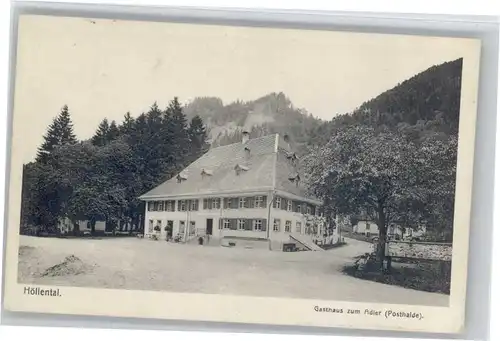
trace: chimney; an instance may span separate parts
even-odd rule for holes
[[[249,132],[247,130],[243,130],[245,131],[242,131],[242,144],[246,144],[248,142],[249,138]]]

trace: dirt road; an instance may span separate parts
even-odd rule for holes
[[[19,282],[68,286],[209,293],[302,298],[333,300],[443,306],[448,304],[448,295],[424,292],[362,280],[344,275],[340,271],[344,265],[352,263],[352,257],[370,251],[371,244],[349,239],[346,246],[322,252],[275,252],[247,249],[185,245],[131,238],[121,238],[97,240],[40,238],[21,236],[19,272]]]

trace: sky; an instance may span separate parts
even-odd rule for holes
[[[284,92],[296,107],[304,108],[315,116],[327,120],[340,113],[350,112],[364,102],[431,66],[462,57],[467,44],[461,39],[306,30],[241,27],[191,24],[123,21],[26,15],[20,18],[15,77],[14,108],[14,134],[24,134],[23,143],[16,146],[16,152],[22,154],[23,163],[32,160],[48,126],[64,105],[69,105],[77,138],[84,139],[91,137],[102,118],[120,121],[128,110],[134,117],[145,111],[155,100],[162,108],[176,95],[183,102],[199,96],[218,96],[226,103],[236,100],[252,100],[272,92]]]

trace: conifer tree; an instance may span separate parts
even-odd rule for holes
[[[115,140],[119,137],[120,133],[120,131],[115,121],[113,120],[110,125],[109,128],[107,139],[107,141],[108,143]]]
[[[189,125],[188,131],[188,135],[190,140],[190,148],[191,146],[190,156],[191,160],[197,159],[200,155],[206,151],[208,147],[207,138],[208,138],[206,129],[200,116],[196,115],[192,119]]]
[[[119,129],[120,129],[120,132],[125,135],[129,135],[132,131],[134,128],[134,124],[135,120],[134,119],[131,115],[130,112],[127,112],[124,116],[124,120],[122,124]]]
[[[174,169],[182,168],[185,162],[185,156],[189,153],[189,149],[190,140],[188,132],[187,119],[179,102],[177,97],[175,97],[169,104],[165,112],[166,128],[168,136],[171,140],[170,141],[171,150],[175,151],[173,159],[174,161]]]
[[[108,140],[110,127],[109,126],[108,119],[104,118],[99,125],[95,134],[94,135],[91,140],[92,144],[98,146],[103,146],[107,144]]]
[[[44,141],[38,150],[36,161],[42,163],[46,162],[49,156],[56,146],[59,146],[69,144],[75,144],[77,141],[76,137],[73,131],[73,126],[70,115],[69,110],[67,105],[64,105],[59,115],[55,118],[49,126],[47,132],[44,136]]]

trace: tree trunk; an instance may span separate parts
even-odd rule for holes
[[[90,222],[91,228],[91,233],[92,235],[95,234],[96,221],[93,217]]]
[[[377,211],[378,219],[379,236],[377,248],[377,261],[381,270],[383,270],[385,257],[385,249],[387,237],[387,224],[383,205],[379,204]]]

